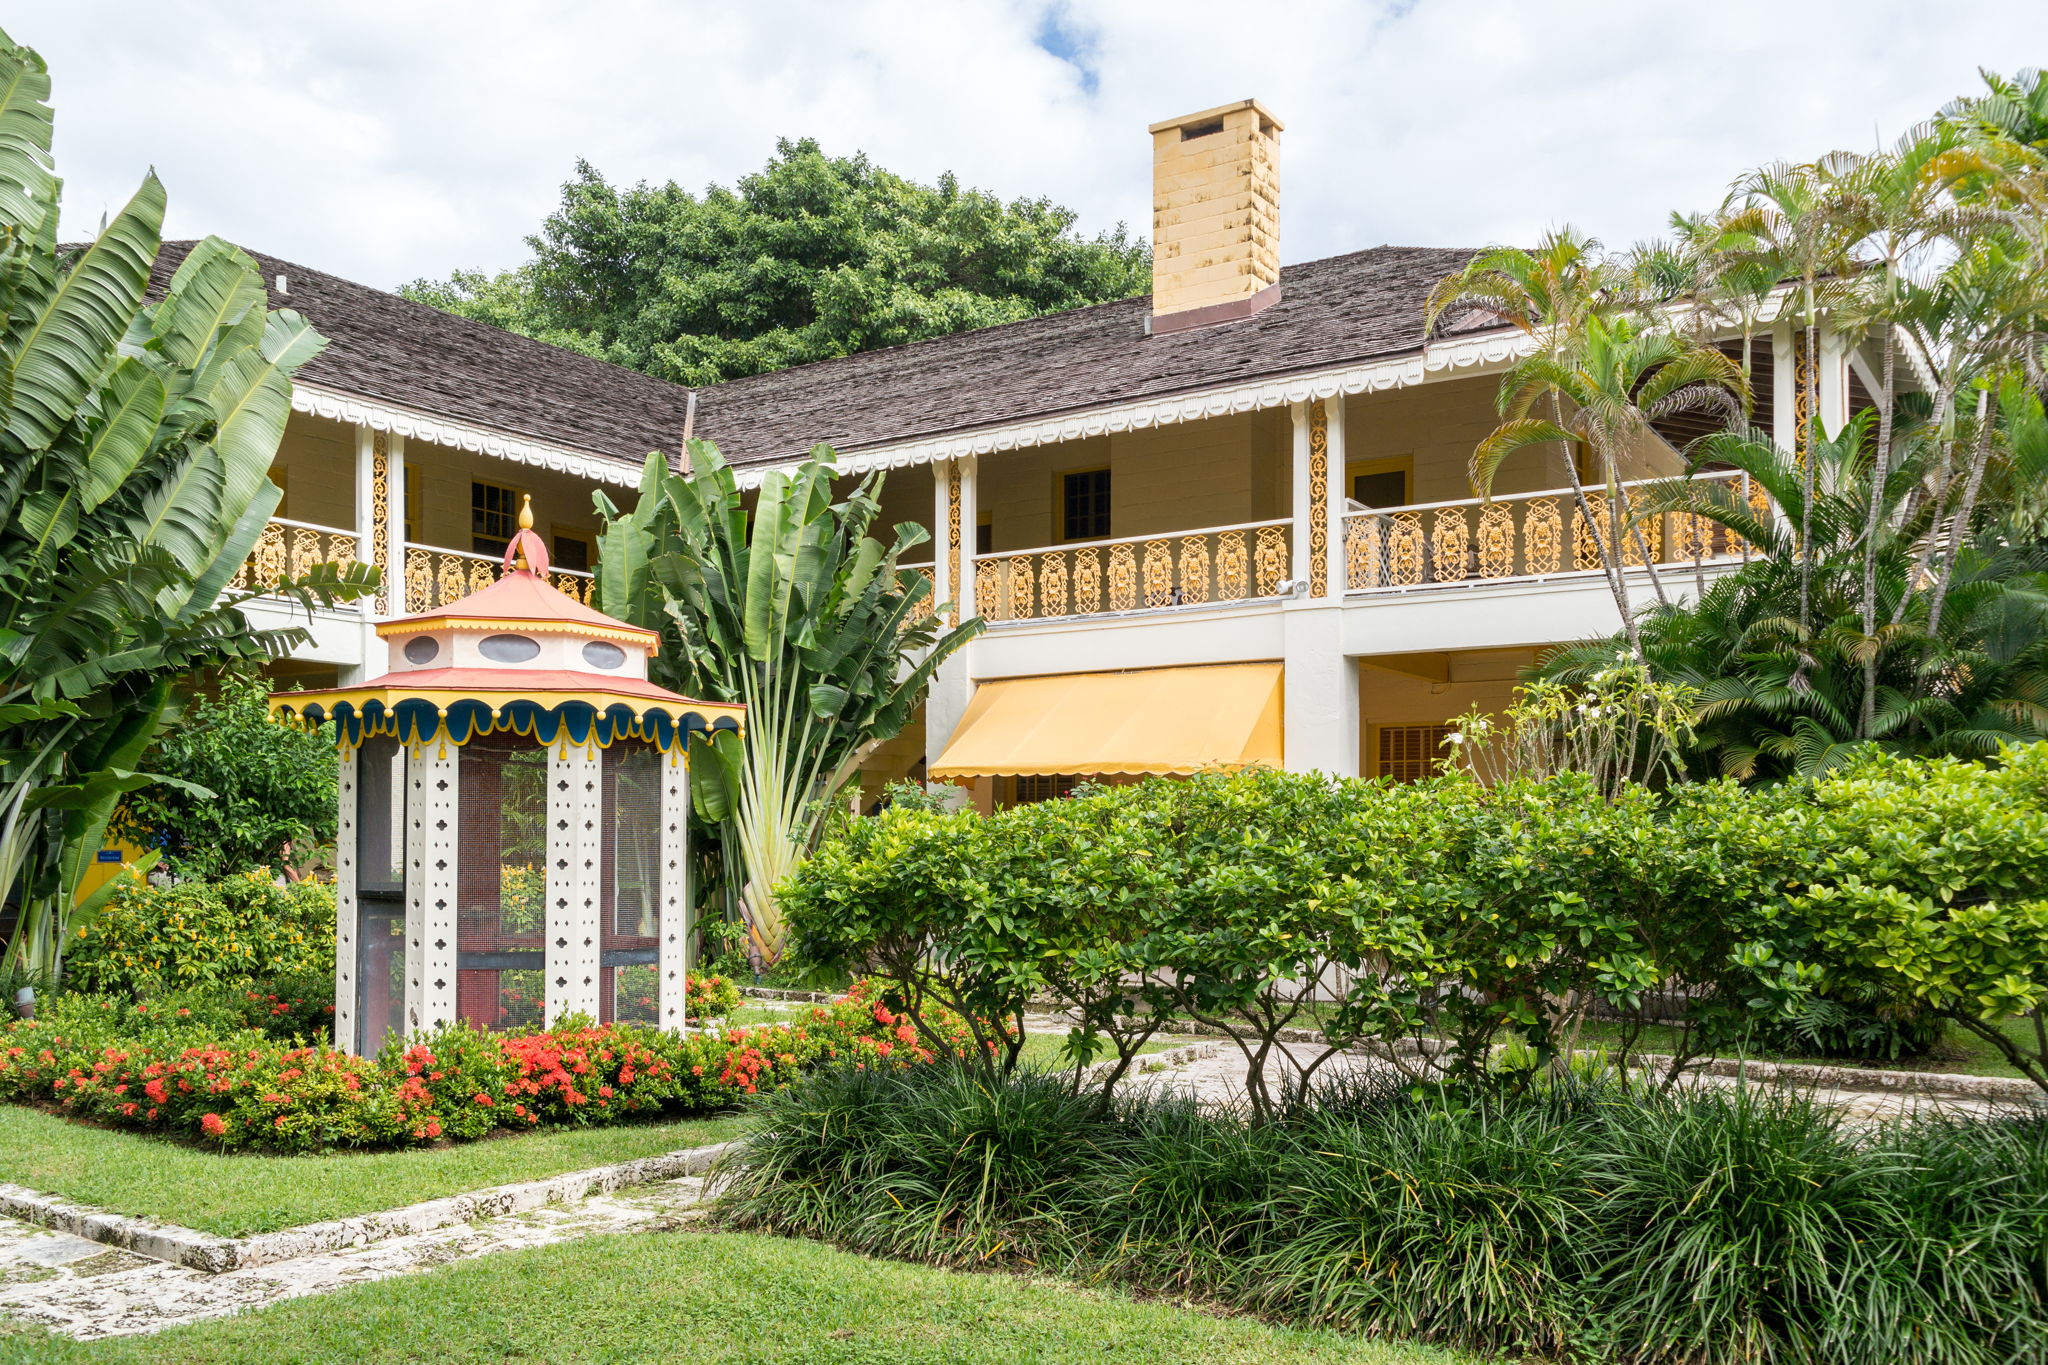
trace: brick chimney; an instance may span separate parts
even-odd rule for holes
[[[1161,333],[1248,317],[1277,301],[1279,296],[1279,120],[1255,100],[1250,99],[1150,125],[1154,148],[1153,304],[1149,330]]]

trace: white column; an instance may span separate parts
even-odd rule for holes
[[[689,948],[695,931],[688,845],[689,799],[689,759],[686,741],[679,740],[678,747],[663,756],[660,921],[658,1016],[662,1029],[679,1030],[686,1024],[685,993]]]
[[[600,998],[599,982],[602,868],[601,751],[594,741],[582,747],[560,742],[550,750],[549,771],[545,1024],[552,1027],[567,1013],[580,1012],[597,1017]]]
[[[335,988],[333,1042],[338,1051],[353,1053],[358,1050],[356,1011],[358,999],[356,980],[358,912],[357,891],[357,791],[359,748],[344,747],[339,755],[337,788],[338,814],[335,889],[336,915]]]
[[[926,759],[928,767],[938,759],[957,727],[973,694],[971,660],[976,647],[972,640],[941,663],[928,690],[926,704]],[[977,460],[972,456],[963,456],[954,463],[959,475],[961,581],[957,590],[960,620],[966,620],[977,614],[976,529],[978,525]],[[950,500],[950,486],[944,495]]]
[[[390,616],[407,615],[405,572],[406,559],[405,520],[409,472],[405,455],[404,438],[396,433],[387,433],[387,481],[386,508],[389,562],[386,571],[388,583],[386,598]],[[366,662],[373,673],[381,673],[388,665],[388,645],[386,659],[368,658]]]
[[[1309,406],[1305,400],[1290,405],[1292,424],[1291,488],[1292,544],[1289,578],[1304,583],[1309,579],[1312,522],[1311,429]]]
[[[460,750],[439,736],[410,748],[406,768],[408,786],[407,817],[406,1021],[409,1029],[427,1029],[455,1019],[457,996],[457,898],[459,806],[458,779]]]
[[[960,474],[961,558],[960,613],[963,620],[979,613],[978,580],[976,552],[978,541],[978,459],[970,454],[955,460]]]
[[[1773,364],[1773,412],[1772,439],[1782,450],[1791,451],[1797,448],[1797,348],[1793,324],[1789,317],[1782,317],[1774,325],[1770,334]]]
[[[953,597],[952,555],[949,551],[950,524],[949,519],[949,489],[951,465],[949,461],[933,460],[930,465],[934,480],[934,500],[931,527],[934,568],[933,576],[934,590],[933,605],[938,607]]]
[[[1346,502],[1348,491],[1345,396],[1340,392],[1325,401],[1327,429],[1327,458],[1326,557],[1329,591],[1332,597],[1342,599],[1346,589],[1347,571],[1344,543]]]
[[[1342,627],[1343,607],[1331,598],[1290,604],[1283,607],[1283,767],[1290,772],[1319,771],[1347,777],[1358,775],[1360,758],[1359,727],[1359,687],[1357,661],[1344,654]]]
[[[375,434],[368,426],[358,425],[355,429],[356,440],[354,522],[357,562],[375,566],[375,510],[377,495],[375,473]],[[342,668],[339,681],[345,686],[357,685],[380,671],[386,654],[375,634],[374,622],[378,614],[376,597],[359,600],[356,605],[362,619],[360,630],[359,663]]]
[[[1848,349],[1842,336],[1833,326],[1822,327],[1818,351],[1818,411],[1824,430],[1829,437],[1837,436],[1847,424],[1849,414],[1848,367]]]

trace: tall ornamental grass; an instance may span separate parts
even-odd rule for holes
[[[1046,1270],[1208,1301],[1282,1320],[1564,1360],[1716,1365],[1739,1362],[1989,1364],[2048,1358],[2048,1119],[2029,1114],[1982,1122],[1939,1117],[1860,1128],[1806,1097],[1774,1090],[1689,1088],[1663,1092],[1574,1076],[1511,1095],[1344,1080],[1266,1120],[1200,1110],[1184,1100],[1142,1096],[1104,1107],[1055,1078],[1028,1072],[1003,1081],[959,1067],[821,1074],[765,1100],[765,1117],[734,1158],[723,1217],[731,1224],[832,1240],[865,1252],[930,1263]]]

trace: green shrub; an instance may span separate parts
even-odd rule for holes
[[[131,792],[120,808],[115,831],[140,847],[161,849],[170,868],[189,877],[214,877],[287,863],[300,864],[336,837],[338,757],[331,736],[272,723],[267,708],[268,684],[262,677],[220,674],[215,693],[190,701],[147,750],[139,767],[196,784],[212,793],[204,798],[165,783]]]
[[[769,1098],[731,1163],[725,1220],[929,1263],[1056,1271],[1256,1312],[1264,1317],[1458,1345],[1505,1356],[1712,1365],[1793,1360],[1831,1365],[1979,1365],[2039,1358],[2048,1341],[2048,1286],[2039,1273],[2048,1239],[2048,1120],[1929,1120],[1849,1133],[1836,1112],[1790,1092],[1706,1087],[1665,1092],[1561,1078],[1511,1093],[1347,1079],[1260,1123],[1166,1097],[1092,1105],[1055,1077],[1025,1072],[1001,1082],[946,1067],[882,1073],[821,1073]]]
[[[1655,790],[1569,771],[1484,784],[1462,772],[1405,785],[1256,770],[1141,782],[980,816],[908,804],[844,824],[780,891],[797,956],[826,970],[881,973],[903,982],[914,1022],[934,1003],[989,1020],[1014,1020],[1033,996],[1053,996],[1076,1018],[1068,1053],[1081,1061],[1111,1050],[1125,1066],[1163,1018],[1188,1017],[1226,1033],[1245,1059],[1247,1096],[1269,1118],[1314,1077],[1322,1055],[1279,1046],[1287,1029],[1313,1025],[1333,1047],[1370,1044],[1414,1078],[1525,1087],[1538,1072],[1562,1073],[1591,1012],[1622,1021],[1607,1049],[1624,1070],[1641,1056],[1657,999],[1680,1005],[1673,1071],[1701,1055],[1764,1044],[1886,1058],[1926,1047],[1948,1021],[1977,1033],[2048,1091],[2048,1039],[2030,1048],[2005,1024],[2048,1003],[2048,744],[2007,751],[1992,765],[1868,756],[1821,780],[1753,791],[1724,780]],[[997,1047],[987,1054],[1004,1071],[1017,1054]]]
[[[262,869],[207,881],[185,881],[159,886],[132,877],[123,881],[100,913],[76,930],[66,957],[67,984],[78,990],[129,995],[285,981],[297,987],[318,979],[333,981],[336,897],[333,883],[313,880],[279,884]]]

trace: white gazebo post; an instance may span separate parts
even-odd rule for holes
[[[689,860],[689,757],[686,749],[672,750],[662,758],[661,833],[661,922],[663,930],[659,958],[661,1027],[678,1030],[685,1026],[687,1013],[685,997],[689,952],[695,926]]]
[[[694,734],[739,728],[743,707],[684,699],[647,679],[660,634],[605,616],[549,584],[547,554],[526,509],[506,555],[504,577],[458,601],[376,627],[391,649],[391,672],[359,686],[272,695],[272,712],[301,723],[334,723],[342,750],[337,871],[335,1041],[346,1049],[372,1052],[389,1036],[461,1021],[485,1031],[557,1024],[570,1015],[680,1029],[684,1022],[689,923],[687,745]]]

